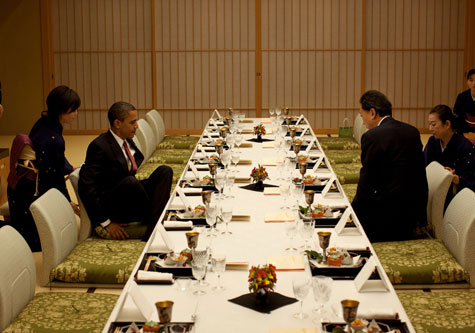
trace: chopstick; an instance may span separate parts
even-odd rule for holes
[[[150,265],[152,260],[153,260],[153,256],[149,256],[145,265],[144,270],[147,271],[148,271]]]

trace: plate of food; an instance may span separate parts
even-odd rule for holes
[[[351,254],[346,250],[333,247],[327,250],[327,262],[323,262],[323,257],[318,252],[312,251],[306,251],[309,258],[310,264],[318,268],[330,268],[328,267],[337,268],[351,268],[358,267],[362,266],[363,262],[363,258],[359,255],[355,254]]]
[[[317,204],[318,205],[313,205],[311,208],[311,217],[314,219],[338,219],[342,214],[342,213],[341,209],[333,209],[328,206]],[[307,215],[309,207],[305,207],[299,206],[299,212],[301,217],[304,218],[309,217],[309,215]]]

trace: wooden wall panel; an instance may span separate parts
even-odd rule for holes
[[[475,10],[474,0],[51,0],[51,19],[55,85],[66,84],[78,91],[83,100],[77,121],[66,130],[79,131],[107,129],[106,109],[116,100],[126,100],[135,105],[141,114],[154,107],[162,113],[166,127],[182,131],[201,128],[214,108],[223,109],[232,107],[254,117],[262,107],[264,117],[270,107],[290,107],[294,114],[305,113],[315,129],[338,128],[346,117],[352,122],[359,108],[358,101],[362,91],[375,88],[383,91],[393,103],[395,117],[422,128],[426,127],[426,112],[437,103],[452,105],[458,92],[465,88],[464,71],[473,66],[473,44],[466,35],[471,31],[464,23]],[[256,81],[256,72],[261,70],[261,77]],[[256,20],[256,9],[261,13]]]

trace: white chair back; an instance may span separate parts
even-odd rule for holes
[[[18,315],[34,296],[36,283],[36,270],[33,256],[27,243],[15,229],[9,226],[0,227],[0,324],[0,331],[3,331]]]
[[[148,112],[145,117],[146,120],[152,129],[153,134],[154,134],[156,145],[157,145],[161,142],[159,130],[157,120]]]
[[[153,131],[147,121],[143,119],[139,119],[138,124],[139,128],[136,132],[136,135],[140,143],[142,148],[142,152],[144,156],[144,161],[148,160],[154,151],[156,146],[154,139]]]
[[[162,142],[165,136],[165,125],[162,117],[158,111],[154,109],[148,112],[147,111],[146,117],[147,121],[151,122],[150,118],[154,120],[153,121],[156,125],[157,126],[158,140],[158,144]]]
[[[445,245],[450,252],[464,268],[468,271],[471,282],[470,282],[472,289],[475,285],[475,205],[475,194],[472,190],[465,188],[454,197],[447,208],[443,221],[442,238]]]
[[[70,173],[69,179],[71,183],[77,198],[80,211],[80,224],[79,229],[78,242],[81,242],[90,237],[92,233],[92,225],[90,219],[83,203],[79,195],[78,191],[78,187],[80,168],[79,168]]]
[[[361,137],[360,134],[362,119],[360,115],[358,113],[355,117],[353,127],[353,137],[360,145],[360,141]]]
[[[444,206],[447,194],[453,178],[452,174],[439,163],[433,160],[426,168],[426,170],[428,185],[428,192],[427,215],[429,226],[432,226],[434,236],[438,239],[442,239],[442,228],[444,213]]]
[[[40,281],[40,286],[46,286],[50,281],[50,274],[51,270],[63,261],[71,252],[77,244],[78,240],[78,233],[75,215],[69,202],[63,194],[53,187],[31,204],[30,209],[36,224],[40,238],[43,256],[42,271]]]

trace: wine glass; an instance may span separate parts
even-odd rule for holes
[[[227,150],[223,152],[221,156],[221,161],[225,168],[227,169],[231,160],[231,154],[230,150]]]
[[[202,289],[202,283],[201,283],[205,275],[206,271],[206,265],[201,262],[198,262],[194,260],[191,262],[192,270],[192,274],[194,278],[198,280],[198,285],[197,290],[196,290],[192,293],[196,295],[200,295],[207,294],[205,293],[207,292]]]
[[[213,290],[220,291],[225,290],[225,289],[222,285],[221,287],[220,279],[222,272],[223,274],[225,270],[226,260],[226,256],[221,254],[214,254],[212,258],[212,263],[213,271],[217,274],[218,280],[218,286],[214,287]]]
[[[298,277],[294,277],[292,281],[292,285],[294,294],[296,298],[300,301],[300,310],[299,312],[294,314],[294,317],[301,320],[307,318],[308,314],[302,312],[303,305],[303,301],[309,292],[311,283],[309,277],[305,276],[300,276]]]
[[[235,170],[233,171],[237,172],[237,164],[239,163],[241,154],[239,150],[235,149],[231,151],[231,155],[232,163],[234,163]]]
[[[234,145],[235,139],[235,135],[233,134],[228,134],[226,141],[227,146],[228,144],[229,149],[231,149]],[[230,131],[232,127],[233,126],[230,126]]]
[[[312,279],[312,287],[314,299],[318,306],[312,311],[319,316],[312,321],[319,326],[323,320],[322,316],[324,315],[324,310],[325,304],[329,301],[332,289],[333,279],[329,277],[325,276],[313,276]]]
[[[279,117],[281,114],[282,110],[280,108],[276,108],[275,111],[276,116]]]
[[[287,203],[288,199],[290,195],[290,187],[288,182],[285,181],[281,183],[280,188],[280,194],[282,198],[283,202],[283,204],[281,207],[282,210],[289,209],[289,205]]]
[[[315,224],[315,220],[310,218],[306,218],[302,219],[302,225],[301,223],[300,233],[305,242],[304,247],[304,251],[308,249],[309,249],[308,241],[312,238],[314,232]]]
[[[210,203],[206,208],[206,221],[207,223],[211,228],[210,232],[208,233],[208,237],[211,236],[215,236],[214,233],[214,226],[216,222],[218,212],[218,208],[216,204],[217,203]]]
[[[271,108],[269,110],[270,118],[273,118],[275,113],[275,109]]]
[[[225,183],[225,179],[226,175],[224,172],[218,172],[215,176],[215,187],[218,189],[219,193],[218,197],[221,198]]]
[[[235,181],[235,176],[233,173],[229,172],[227,172],[226,175],[225,184],[225,188],[228,195],[224,197],[233,198],[234,198],[231,193],[233,185],[234,185]]]
[[[297,232],[297,223],[294,221],[289,221],[285,222],[285,230],[286,234],[289,238],[289,245],[286,249],[285,247],[285,251],[297,251],[297,247],[296,249],[293,245],[293,238],[296,236]]]
[[[226,230],[221,233],[223,234],[231,234],[233,233],[228,230],[228,225],[232,218],[233,207],[232,202],[231,200],[227,200],[223,202],[221,209],[222,214],[222,218],[224,221],[226,226]]]
[[[291,190],[292,188],[292,192],[296,200],[296,209],[300,208],[299,207],[298,202],[299,202],[299,198],[303,195],[305,187],[305,184],[303,183],[292,183]]]
[[[243,136],[241,134],[237,134],[239,135],[236,135],[235,139],[235,143],[237,146],[239,150],[241,144],[243,141]]]

